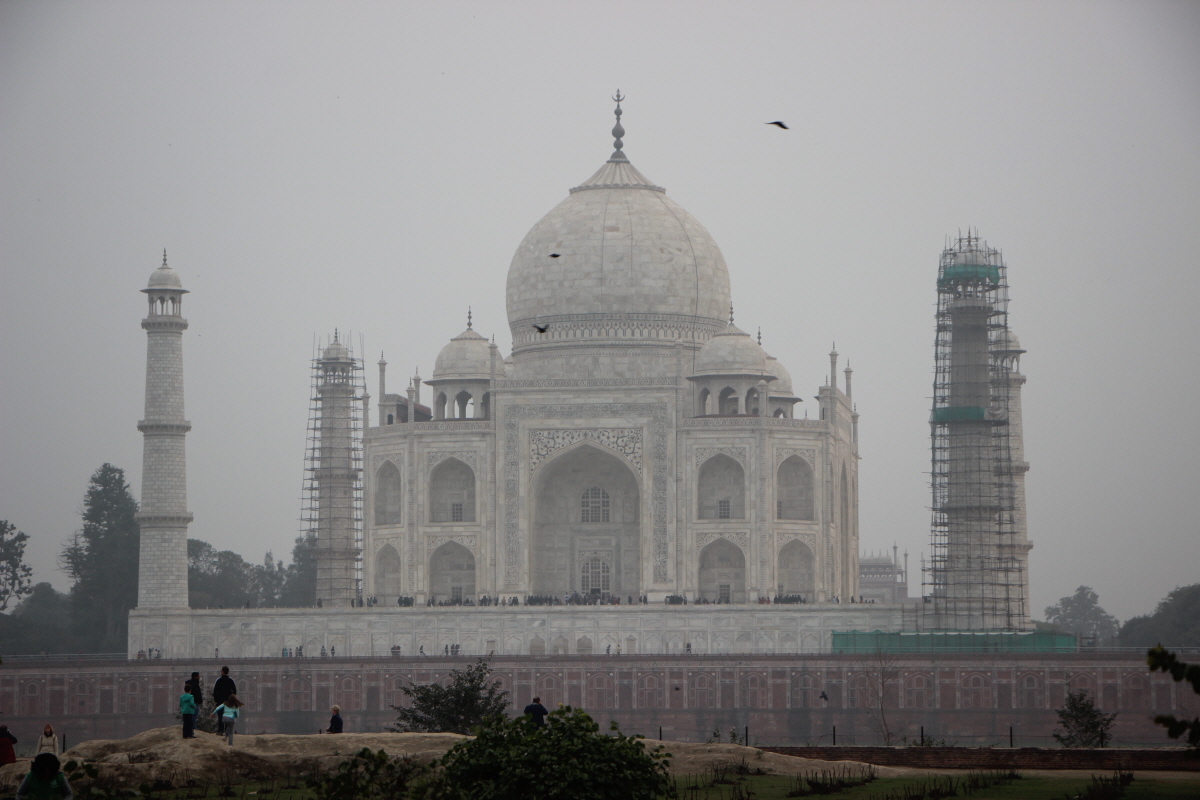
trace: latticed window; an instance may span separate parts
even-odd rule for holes
[[[584,592],[589,592],[594,589],[608,591],[610,587],[611,567],[607,559],[600,556],[592,556],[584,561],[582,568],[581,587]]]
[[[583,493],[581,503],[581,522],[588,523],[606,523],[610,521],[610,501],[608,493],[599,487],[593,487],[588,489]]]
[[[451,522],[460,522],[464,520],[464,504],[459,502],[451,503]]]
[[[718,510],[717,519],[731,519],[731,501],[727,499],[718,500]]]

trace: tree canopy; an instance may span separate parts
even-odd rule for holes
[[[1089,586],[1079,586],[1073,595],[1061,598],[1059,602],[1045,609],[1046,620],[1056,627],[1082,638],[1093,638],[1100,642],[1111,643],[1117,633],[1119,624],[1116,618],[1108,613],[1099,605],[1098,594]]]
[[[1122,646],[1151,647],[1159,644],[1176,647],[1200,647],[1200,583],[1173,589],[1159,604],[1153,614],[1134,617],[1126,622],[1119,633]]]
[[[131,494],[122,469],[105,462],[91,477],[84,501],[83,526],[62,553],[61,560],[73,583],[71,591],[73,628],[80,648],[92,652],[123,652],[127,645],[127,612],[136,605],[140,533],[136,516],[138,504]]]
[[[537,726],[525,716],[510,720],[495,716],[476,731],[476,738],[460,742],[435,763],[433,778],[415,787],[412,796],[420,800],[613,800],[649,800],[678,797],[668,769],[670,756],[661,745],[649,751],[640,736],[629,737],[619,733],[615,722],[610,725],[615,735],[602,734],[593,719],[583,711],[563,706],[549,714],[545,728]]]
[[[1093,700],[1085,690],[1068,692],[1063,707],[1056,711],[1061,729],[1053,732],[1054,739],[1065,748],[1088,748],[1103,747],[1111,738],[1110,733],[1118,713],[1105,714],[1097,708]]]
[[[32,569],[24,562],[24,550],[29,537],[6,520],[0,520],[0,612],[7,610],[10,603],[19,600],[31,591],[31,583]]]
[[[1159,670],[1169,674],[1175,682],[1187,682],[1195,694],[1200,695],[1200,665],[1186,663],[1179,660],[1176,655],[1160,646],[1148,650],[1147,663],[1152,672]],[[1173,715],[1159,715],[1154,718],[1155,723],[1165,728],[1169,737],[1173,739],[1184,737],[1189,746],[1200,749],[1200,716],[1189,720],[1185,717],[1179,719]]]
[[[474,664],[464,669],[451,671],[445,686],[437,684],[402,686],[401,690],[410,702],[409,706],[395,706],[398,716],[397,724],[389,730],[401,732],[445,732],[468,734],[476,727],[495,717],[503,716],[508,705],[507,692],[499,689],[499,682],[491,679],[491,670],[486,659],[480,659]]]

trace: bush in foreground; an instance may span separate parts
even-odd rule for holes
[[[625,800],[652,800],[678,797],[668,769],[670,755],[661,745],[648,751],[640,736],[629,737],[617,731],[616,723],[612,723],[613,736],[600,733],[599,727],[587,713],[567,706],[550,713],[545,727],[538,727],[526,716],[514,720],[492,719],[475,731],[476,738],[459,743],[435,763],[435,773],[426,781],[415,786],[412,795],[417,800]]]

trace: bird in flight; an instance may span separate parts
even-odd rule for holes
[[[764,124],[773,125],[785,130],[789,130],[789,126],[784,123],[785,122],[779,121],[773,121]]]
[[[551,253],[549,257],[552,258],[558,258],[562,255],[558,253]]]
[[[548,328],[548,325],[541,325],[533,324],[533,327],[537,332],[545,334]]]
[[[823,700],[828,701],[828,696],[826,692],[825,691],[821,691],[819,697]]]

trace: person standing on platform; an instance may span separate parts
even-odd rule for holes
[[[325,732],[331,734],[339,734],[343,732],[343,719],[340,714],[340,707],[334,704],[331,708],[331,717],[330,724]]]
[[[221,675],[214,684],[214,688],[212,693],[214,702],[222,705],[229,696],[236,694],[236,686],[234,681],[229,676],[229,666],[223,666],[221,670]],[[217,731],[218,735],[223,734],[223,716],[218,716],[218,726]]]
[[[185,684],[185,689],[179,700],[180,706],[180,712],[182,720],[182,738],[187,739],[194,739],[195,720],[198,708],[195,697],[190,690],[190,681]]]
[[[51,725],[47,723],[44,728],[43,734],[39,739],[36,754],[47,753],[57,756],[61,753],[59,740]]]
[[[15,763],[17,759],[13,745],[18,742],[17,738],[9,731],[8,726],[4,724],[0,724],[0,766]]]
[[[198,713],[203,705],[203,698],[202,683],[200,677],[200,673],[195,671],[191,673],[191,677],[185,684],[185,691],[188,691],[193,696]]]

